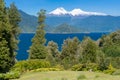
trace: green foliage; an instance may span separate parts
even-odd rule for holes
[[[113,75],[120,75],[120,69],[118,70],[116,70],[116,71],[111,74]]]
[[[116,57],[114,58],[115,57],[111,58],[111,62],[114,68],[120,69],[120,57]]]
[[[120,46],[118,46],[114,44],[113,45],[109,45],[109,46],[110,47],[104,48],[104,53],[107,55],[105,56],[112,57],[120,57]]]
[[[28,71],[37,69],[42,68],[47,68],[51,67],[50,63],[48,61],[40,60],[28,60],[26,61],[21,61],[17,63],[13,66],[12,71],[19,71],[20,73]]]
[[[11,33],[12,31],[12,35],[11,42],[13,52],[14,52],[18,49],[17,44],[18,44],[18,40],[19,38],[18,37],[20,33],[19,22],[20,24],[21,18],[21,17],[17,8],[13,2],[10,6],[9,10],[8,8],[8,13],[9,21],[12,29]]]
[[[112,40],[112,41],[115,45],[119,45],[120,47],[120,30],[119,30],[115,32],[114,32],[109,35]]]
[[[56,65],[52,67],[55,68],[57,68],[61,70],[64,70],[64,66],[59,64]]]
[[[0,72],[4,72],[8,71],[10,66],[11,66],[10,62],[7,61],[7,60],[11,61],[9,60],[11,59],[9,55],[10,55],[8,45],[7,47],[7,42],[4,38],[4,40],[0,41]],[[6,54],[5,55],[5,53],[6,53]]]
[[[20,77],[20,73],[17,71],[13,71],[9,72],[5,73],[7,74],[4,73],[0,74],[0,80],[7,80],[12,79],[16,79]]]
[[[97,71],[98,69],[98,65],[95,63],[89,63],[85,65],[85,67],[88,71],[92,70],[90,71]]]
[[[72,70],[75,71],[82,71],[83,69],[83,64],[77,64],[73,66],[72,65]]]
[[[77,80],[86,79],[86,76],[84,75],[79,75],[77,78]]]
[[[81,53],[80,54],[80,62],[85,63],[96,63],[97,57],[97,53],[98,47],[95,42],[88,37],[86,37],[82,42],[80,46]]]
[[[10,35],[11,28],[10,27],[12,26],[10,26],[8,17],[7,12],[5,5],[4,0],[0,0],[0,73],[3,72],[7,72],[8,71],[12,64],[11,61],[12,63],[11,59],[12,59],[10,55],[10,49],[11,45],[10,44],[10,40],[8,39],[11,39],[11,33]]]
[[[17,40],[16,40],[18,36],[17,37],[16,32],[13,31],[18,28],[13,28],[13,26],[16,27],[15,23],[14,25],[15,22],[12,17],[9,16],[14,15],[14,12],[13,14],[9,13],[14,11],[15,10],[10,11],[11,9],[11,5],[9,10],[7,7],[6,9],[5,5],[4,0],[0,0],[0,72],[5,72],[9,71],[9,70],[15,63],[15,58],[16,52],[15,52],[17,48],[16,45],[17,47]],[[19,21],[16,23],[19,24]],[[16,16],[13,17],[16,18]],[[16,9],[17,11],[17,8]]]
[[[60,60],[60,54],[58,50],[58,44],[52,41],[49,41],[47,47],[48,54],[46,58],[46,60],[50,61],[52,65],[58,64]]]
[[[87,64],[77,64],[73,66],[72,65],[72,70],[75,71],[85,71],[83,70],[88,71],[97,71],[98,69],[98,65],[94,63],[89,63]]]
[[[58,48],[58,44],[53,41],[49,41],[47,46],[48,52],[49,53],[51,53],[53,57],[57,57],[59,54]]]
[[[69,68],[73,65],[77,63],[78,63],[78,46],[80,42],[78,38],[76,37],[72,38],[74,39],[66,39],[63,44],[62,47],[62,49],[60,59],[61,57],[62,66],[63,64],[65,68]]]
[[[45,46],[40,44],[34,44],[34,42],[30,48],[29,54],[30,53],[29,55],[29,59],[45,59],[47,55],[47,51]]]
[[[45,33],[44,29],[45,25],[44,26],[45,14],[45,10],[41,10],[39,13],[38,20],[39,25],[35,34],[35,35],[32,40],[32,44],[29,51],[29,59],[45,59],[47,55],[47,51],[45,45],[46,40],[45,39]]]
[[[110,63],[107,70],[104,70],[104,73],[111,74],[115,72],[116,71],[115,67],[114,69],[111,63]]]
[[[107,57],[119,57],[120,55],[120,31],[115,31],[117,32],[114,32],[106,36],[104,36],[100,39],[99,44],[99,45]]]
[[[53,71],[63,71],[61,69],[57,68],[39,68],[37,69],[29,71],[32,72],[40,72]]]

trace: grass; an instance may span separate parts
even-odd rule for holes
[[[20,79],[15,79],[18,80],[119,80],[120,78],[120,76],[114,76],[102,73],[95,72],[91,72],[79,71],[51,71],[47,72],[31,72],[23,74]]]

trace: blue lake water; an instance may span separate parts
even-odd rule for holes
[[[48,41],[54,40],[53,41],[57,43],[58,43],[59,49],[60,50],[61,50],[61,46],[62,46],[64,40],[68,38],[78,37],[81,41],[85,36],[88,36],[92,38],[94,40],[95,40],[99,39],[102,35],[107,34],[109,33],[78,33],[64,34],[58,34],[60,33],[57,34],[47,33],[46,36],[45,35],[47,41],[46,42],[47,45]],[[22,35],[21,33],[19,37],[20,41],[18,46],[19,48],[18,52],[17,50],[18,53],[16,57],[18,60],[24,60],[28,58],[28,54],[27,50],[29,50],[29,48],[32,43],[31,42],[32,37],[33,39],[34,34],[32,33],[27,34],[29,33],[22,33]]]

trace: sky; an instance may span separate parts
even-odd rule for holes
[[[38,11],[39,13],[40,9],[44,9],[48,12],[47,13],[59,7],[62,7],[69,11],[75,8],[79,8],[85,11],[96,12],[107,13],[105,14],[116,16],[120,16],[120,0],[5,0],[5,1],[7,7],[13,2],[14,2],[18,9],[19,9],[27,13],[32,15],[36,15]]]

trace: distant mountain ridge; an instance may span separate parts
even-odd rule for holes
[[[48,14],[46,14],[46,20],[45,22],[46,26],[45,28],[46,32],[51,33],[64,32],[68,33],[77,32],[107,32],[114,31],[120,29],[120,16],[116,16],[104,15],[77,15],[79,13],[76,13],[76,15],[62,14],[66,11],[62,10],[65,11],[59,15],[50,14],[51,12]],[[36,31],[37,23],[37,18],[38,17],[27,14],[24,12],[20,10],[19,12],[20,12],[22,19],[21,23],[20,24],[20,25],[22,32],[27,33],[32,33]],[[65,22],[66,26],[64,25],[63,27],[62,23],[63,25]],[[68,29],[69,27],[69,31]]]

